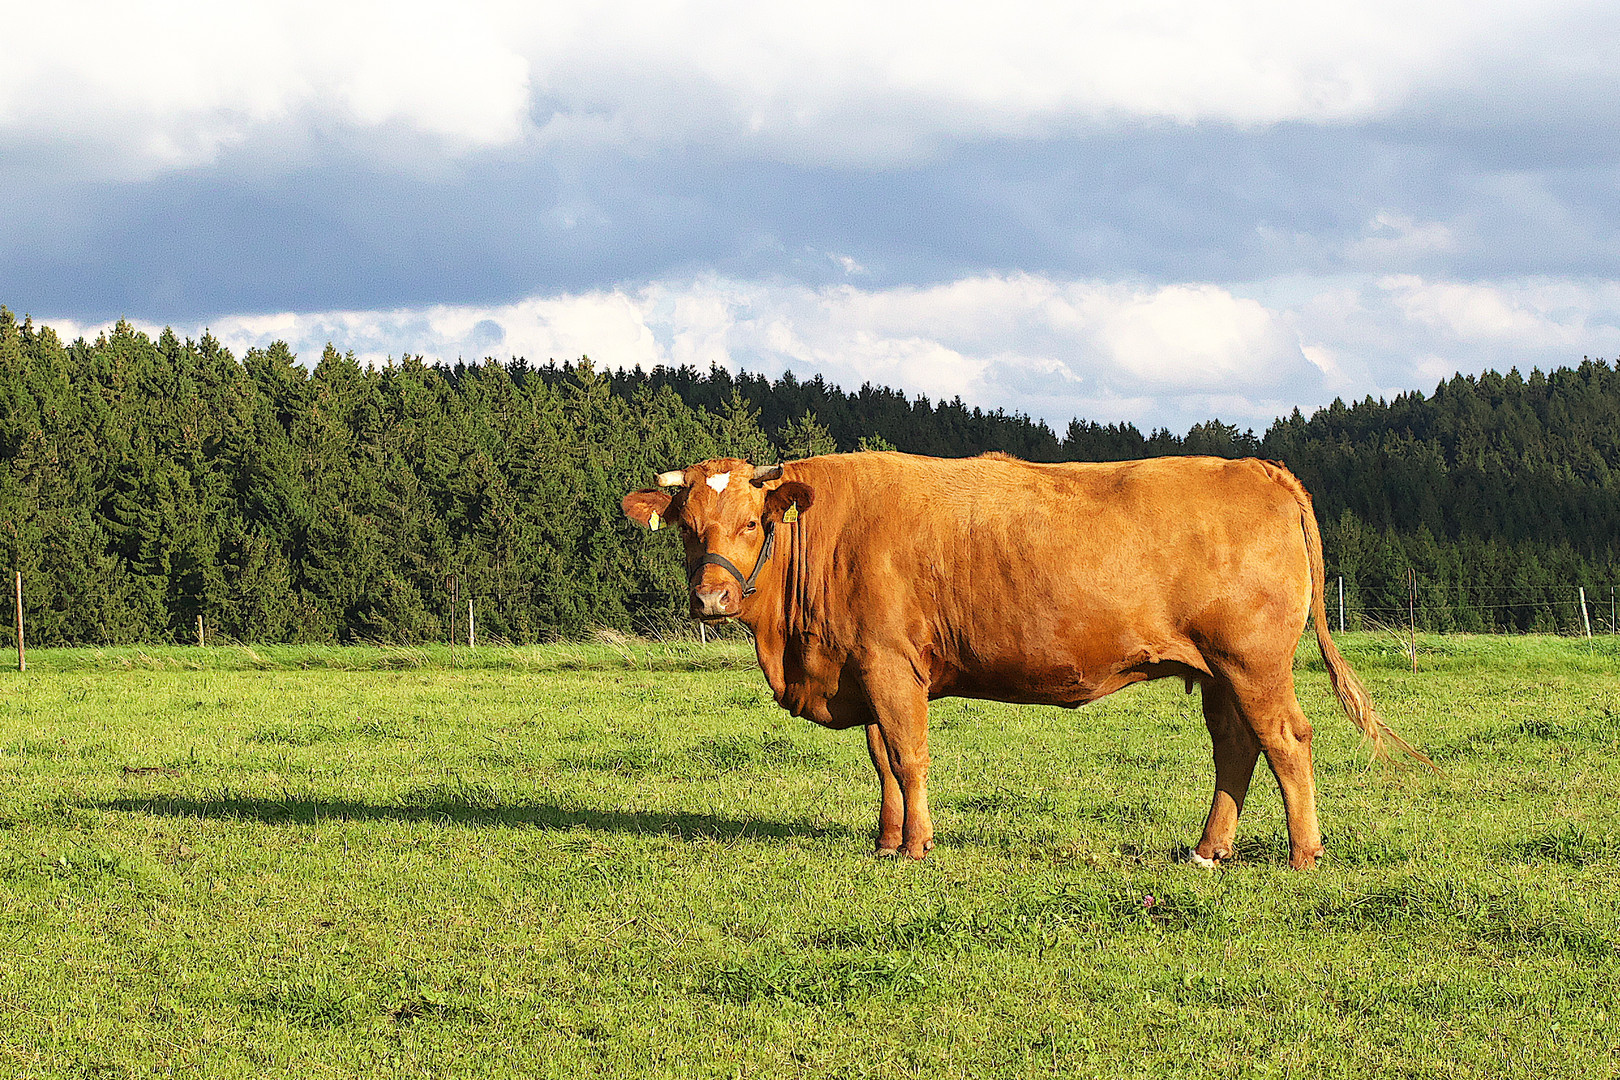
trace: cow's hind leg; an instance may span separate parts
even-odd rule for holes
[[[1222,680],[1209,680],[1202,685],[1202,704],[1206,723],[1212,739],[1215,770],[1215,791],[1202,837],[1193,854],[1194,861],[1207,866],[1233,855],[1236,828],[1261,748],[1254,732],[1240,714],[1232,688]]]
[[[881,791],[881,802],[876,850],[879,855],[896,855],[901,845],[905,813],[904,795],[891,763],[888,748],[880,726],[874,722],[866,725],[868,751],[879,780]]]
[[[927,798],[927,779],[930,761],[927,742],[927,691],[917,683],[909,663],[893,666],[877,666],[863,671],[865,687],[879,735],[887,753],[889,767],[896,781],[903,801],[900,852],[918,860],[934,847],[932,823]],[[886,834],[890,804],[887,789],[879,828]],[[869,734],[869,749],[875,742]]]
[[[1295,697],[1290,673],[1256,683],[1234,681],[1238,710],[1255,735],[1281,790],[1288,824],[1291,866],[1300,869],[1312,868],[1323,851],[1317,814],[1311,743],[1313,731]]]

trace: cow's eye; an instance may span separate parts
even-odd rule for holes
[[[748,521],[746,528],[749,531],[753,531],[758,528],[759,523],[757,519]]]

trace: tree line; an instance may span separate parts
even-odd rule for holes
[[[1407,605],[1407,568],[1420,572],[1419,624],[1439,629],[1569,629],[1575,585],[1597,592],[1620,579],[1620,373],[1600,360],[1546,374],[1458,376],[1435,390],[1283,417],[1260,436],[1213,420],[1178,434],[1073,420],[1060,439],[1044,422],[868,385],[850,393],[823,380],[672,368],[599,372],[591,363],[430,364],[415,356],[372,369],[332,346],[307,367],[283,343],[235,357],[212,336],[182,341],[169,330],[154,339],[121,322],[94,341],[67,342],[0,307],[0,559],[23,574],[30,639],[42,644],[190,641],[200,616],[211,635],[246,641],[442,641],[473,598],[482,636],[519,642],[578,636],[598,627],[662,633],[685,609],[678,544],[641,535],[620,516],[619,497],[662,470],[725,454],[766,462],[837,450],[887,449],[958,457],[996,449],[1033,460],[1113,460],[1187,452],[1283,459],[1315,494],[1332,576],[1345,575],[1352,610],[1389,621]]]

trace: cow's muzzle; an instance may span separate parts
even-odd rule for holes
[[[739,601],[735,595],[736,590],[730,583],[718,585],[697,585],[692,591],[691,613],[694,617],[704,621],[717,621],[734,617],[738,614]]]
[[[766,524],[764,540],[751,572],[745,577],[735,564],[718,553],[707,553],[699,558],[693,571],[692,584],[692,609],[694,616],[703,619],[723,619],[737,616],[741,601],[756,592],[755,583],[774,550],[775,522]],[[735,578],[735,584],[729,582],[716,586],[703,581],[704,568],[711,565],[717,566]]]

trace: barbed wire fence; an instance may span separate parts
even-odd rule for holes
[[[1327,609],[1334,629],[1359,629],[1416,628],[1418,632],[1551,633],[1575,636],[1611,635],[1620,633],[1620,585],[1605,583],[1576,583],[1565,586],[1498,586],[1426,581],[1418,574],[1414,585],[1363,589],[1346,577],[1328,581]],[[1398,602],[1390,595],[1397,590],[1409,593]]]

